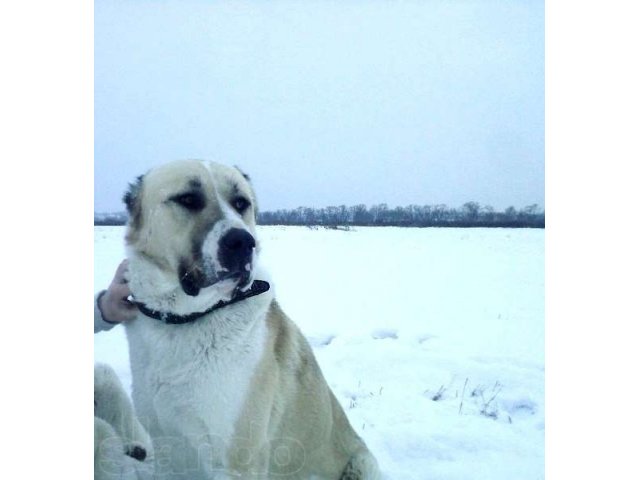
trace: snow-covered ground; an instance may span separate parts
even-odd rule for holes
[[[263,248],[262,259],[269,266],[280,305],[309,338],[326,378],[353,424],[376,456],[387,479],[498,480],[534,480],[544,478],[544,230],[360,228],[348,232],[298,227],[259,227],[259,233]],[[95,291],[106,287],[124,254],[123,227],[95,227]],[[130,380],[126,340],[122,326],[95,336],[95,360],[112,364],[128,389]]]

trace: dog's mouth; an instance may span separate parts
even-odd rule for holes
[[[184,261],[180,267],[179,274],[180,285],[185,293],[190,296],[196,296],[201,292],[199,290],[221,284],[226,281],[231,281],[228,285],[234,289],[245,289],[251,282],[251,270],[250,266],[242,271],[229,271],[215,272],[208,269],[204,269],[200,266],[196,264],[192,264],[188,267]]]
[[[227,280],[231,280],[234,284],[235,282],[237,288],[241,288],[245,287],[249,284],[251,276],[250,271],[246,271],[242,272],[225,272],[218,275],[217,279],[210,282],[205,282],[201,288],[206,288],[220,283]]]

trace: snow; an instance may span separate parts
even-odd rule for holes
[[[443,229],[359,228],[349,231],[284,227],[259,227],[263,261],[271,272],[276,295],[285,312],[298,324],[309,340],[327,380],[354,426],[377,458],[386,479],[495,480],[531,480],[544,478],[544,446],[545,424],[544,383],[544,230],[516,229]],[[105,289],[124,254],[123,227],[95,227],[95,290]],[[127,346],[122,326],[95,335],[95,359],[112,365],[127,388],[131,388]]]

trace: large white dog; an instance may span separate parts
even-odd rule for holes
[[[133,379],[132,394],[137,413],[153,440],[158,478],[185,479],[241,478],[260,479],[378,479],[377,462],[354,430],[327,384],[305,338],[279,307],[265,273],[259,265],[260,248],[256,235],[257,200],[247,177],[237,169],[210,162],[191,160],[171,163],[152,170],[132,184],[124,199],[130,216],[126,236],[130,289],[142,313],[126,325]]]

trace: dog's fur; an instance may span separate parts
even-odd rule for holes
[[[129,399],[113,369],[106,364],[95,364],[94,369],[94,480],[133,480],[150,479],[153,472],[153,447],[150,437],[138,420]]]
[[[141,314],[126,325],[133,379],[133,398],[139,417],[153,438],[159,478],[201,479],[224,478],[274,479],[378,479],[377,462],[350,425],[347,417],[328,386],[305,338],[276,302],[272,290],[221,308],[191,323],[179,325],[166,324]],[[132,184],[124,199],[130,215],[126,236],[130,287],[135,300],[154,310],[181,315],[202,311],[222,300],[229,300],[237,288],[248,288],[254,279],[269,280],[259,264],[260,244],[256,244],[240,277],[224,277],[229,270],[221,259],[221,239],[233,228],[256,236],[257,201],[247,176],[237,169],[210,162],[189,160],[174,162],[152,170]]]

